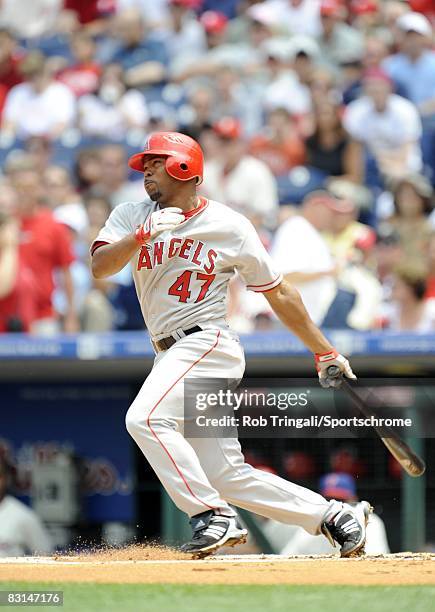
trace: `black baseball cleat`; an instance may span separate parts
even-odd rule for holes
[[[348,504],[343,504],[343,509],[330,520],[322,524],[321,529],[322,533],[326,536],[334,547],[336,542],[341,546],[341,557],[354,557],[363,555],[366,538],[366,527],[369,519],[369,515],[374,510],[368,502],[363,501],[354,505],[353,507]]]
[[[192,539],[181,547],[181,552],[191,553],[194,558],[201,558],[212,554],[222,546],[233,546],[247,542],[247,530],[242,527],[239,522],[237,516],[231,517],[218,515],[211,511],[207,511],[191,517],[190,521],[193,531],[193,535]]]

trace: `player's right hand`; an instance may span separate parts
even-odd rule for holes
[[[175,207],[167,207],[167,208],[153,212],[142,225],[138,226],[135,232],[135,237],[138,243],[142,245],[154,238],[164,231],[173,229],[179,225],[184,219],[181,208]]]
[[[352,370],[348,360],[334,349],[328,353],[320,354],[315,354],[315,363],[319,378],[320,385],[325,388],[333,387],[338,388],[342,385],[342,377],[343,375],[351,379],[356,379],[356,377]],[[328,369],[331,365],[338,367],[342,375],[340,376],[330,376],[328,373]]]

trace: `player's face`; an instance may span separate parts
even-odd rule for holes
[[[165,157],[159,157],[151,156],[144,158],[144,187],[151,200],[156,201],[162,201],[170,188],[171,182],[172,184],[171,178],[167,173],[165,167]]]

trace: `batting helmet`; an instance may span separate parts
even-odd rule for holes
[[[174,132],[155,132],[150,135],[142,152],[134,155],[129,159],[128,163],[131,168],[140,172],[143,172],[144,157],[148,155],[162,156],[166,156],[166,170],[169,175],[178,180],[185,181],[195,178],[198,185],[203,181],[203,153],[199,144],[194,140],[185,134]]]

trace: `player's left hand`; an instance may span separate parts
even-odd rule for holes
[[[342,376],[332,377],[328,375],[328,368],[331,366],[337,366],[346,378],[356,379],[356,377],[352,370],[348,360],[334,349],[334,350],[328,353],[320,354],[317,353],[314,355],[316,368],[318,373],[320,385],[325,388],[333,387],[338,388],[342,385]]]

